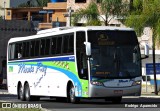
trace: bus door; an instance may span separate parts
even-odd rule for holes
[[[86,41],[85,32],[83,31],[78,31],[80,32],[76,32],[76,50],[77,66],[77,70],[81,85],[82,89],[82,97],[88,97],[88,69],[87,58],[85,49],[85,45],[84,42]]]

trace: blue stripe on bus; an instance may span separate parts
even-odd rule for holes
[[[51,58],[44,58],[31,60],[24,60],[20,61],[22,60],[16,61],[15,62],[38,62],[51,61],[69,61],[74,62],[75,61],[75,57],[73,56],[68,56],[70,57],[65,57]],[[14,62],[9,62],[9,63],[13,63]]]

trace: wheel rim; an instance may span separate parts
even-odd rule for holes
[[[25,97],[27,101],[30,101],[30,90],[28,84],[25,86]]]
[[[75,88],[71,87],[70,92],[70,99],[72,103],[74,100],[74,89]]]
[[[30,94],[28,87],[27,86],[25,95],[27,99],[29,98]]]
[[[23,98],[23,90],[22,86],[20,86],[19,91],[20,98]]]

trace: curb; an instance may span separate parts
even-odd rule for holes
[[[152,95],[154,96],[150,95],[143,95],[139,97],[142,98],[160,98],[160,96],[158,95]]]

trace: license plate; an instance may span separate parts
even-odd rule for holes
[[[114,90],[114,94],[123,94],[123,90]]]

